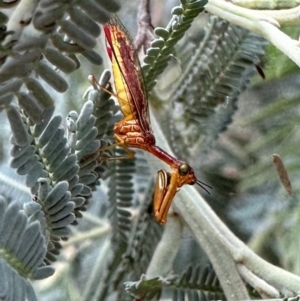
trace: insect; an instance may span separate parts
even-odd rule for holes
[[[128,155],[121,158],[134,158],[134,152],[128,147],[142,149],[149,152],[170,166],[171,172],[160,170],[157,175],[154,197],[154,214],[157,221],[162,224],[166,222],[169,209],[176,193],[184,184],[197,184],[208,192],[205,186],[211,188],[210,186],[198,180],[197,179],[192,168],[186,163],[175,158],[156,145],[155,137],[151,127],[149,113],[148,100],[141,68],[138,57],[129,34],[118,18],[114,15],[111,20],[104,26],[104,30],[107,47],[107,52],[111,60],[116,93],[115,95],[119,102],[124,118],[115,124],[114,129],[114,136],[117,142],[114,146],[118,145],[124,148]]]

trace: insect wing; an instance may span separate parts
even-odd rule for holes
[[[104,29],[106,37],[107,47],[107,52],[112,62],[112,66],[117,97],[118,101],[120,105],[120,108],[125,118],[129,119],[136,119],[138,118],[133,99],[131,91],[129,89],[128,85],[125,81],[126,77],[124,74],[124,61],[122,56],[120,52],[119,44],[116,42],[118,38],[119,33],[116,28],[105,26]]]
[[[115,60],[121,74],[122,79],[115,79],[116,89],[118,90],[118,85],[122,85],[126,87],[130,94],[127,98],[129,107],[133,116],[138,119],[142,129],[145,132],[152,132],[150,122],[148,103],[147,95],[144,83],[141,67],[131,39],[129,34],[118,18],[115,16],[105,25],[104,29],[108,46],[108,54],[113,61]]]

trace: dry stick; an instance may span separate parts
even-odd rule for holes
[[[153,26],[151,23],[150,4],[150,0],[141,0],[140,3],[137,17],[138,31],[134,42],[135,48],[138,52],[139,51],[143,45],[145,50],[149,48],[150,47],[150,43],[153,39],[154,37],[152,31],[153,33]]]
[[[289,179],[288,174],[285,168],[281,158],[278,154],[273,154],[272,157],[274,166],[278,175],[279,179],[287,192],[291,197],[292,195],[292,187]]]

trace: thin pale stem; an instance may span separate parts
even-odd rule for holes
[[[225,293],[228,299],[233,300],[245,300],[249,299],[247,291],[243,282],[238,272],[233,258],[228,249],[224,248],[223,243],[219,238],[218,234],[214,233],[215,229],[206,219],[204,214],[202,214],[198,199],[200,196],[196,190],[191,185],[186,185],[177,194],[173,202],[176,206],[176,212],[179,212],[184,221],[193,233],[196,240],[208,256],[214,267]],[[167,143],[155,118],[155,114],[151,114],[152,118],[152,125],[156,138],[157,144],[164,148],[168,152],[173,153]],[[162,168],[164,163],[162,161],[154,160],[152,156],[151,161],[151,165],[156,171]],[[193,190],[194,194],[193,196],[187,196],[187,191]],[[168,227],[168,221],[165,227]],[[193,197],[197,199],[192,200]],[[204,200],[201,201],[206,204]]]
[[[91,300],[95,300],[93,297],[96,295],[98,295],[98,291],[95,294],[95,290],[101,290],[103,282],[101,278],[102,278],[105,273],[103,272],[107,263],[112,248],[111,243],[109,239],[106,239],[102,245],[101,250],[99,250],[99,255],[92,270],[89,278],[86,284],[85,285],[84,290],[82,293],[81,300],[84,301]]]
[[[273,287],[263,280],[259,278],[254,274],[246,267],[243,265],[238,265],[240,264],[237,265],[239,272],[247,282],[248,283],[259,293],[260,293],[262,297],[266,299],[271,297],[275,297],[279,298],[280,297],[280,293]]]
[[[272,43],[276,47],[280,50],[285,54],[299,66],[300,66],[300,46],[298,41],[292,39],[278,28],[280,25],[276,19],[270,14],[263,14],[263,12],[258,13],[254,10],[239,7],[231,3],[220,0],[210,0],[206,6],[206,10],[211,13],[232,23],[245,28],[263,37]],[[297,14],[295,11],[292,13]]]
[[[265,17],[271,18],[277,21],[281,25],[295,25],[300,24],[300,5],[296,7],[287,9],[267,10],[251,9],[239,6],[227,1],[221,0],[209,0],[209,3],[238,15],[247,17],[254,20],[258,18]]]
[[[71,237],[68,241],[62,243],[63,246],[66,247],[70,245],[72,245],[76,243],[81,243],[85,241],[98,239],[110,233],[111,232],[111,228],[110,225],[107,224],[107,225],[91,230],[83,232],[79,232],[75,235]]]
[[[181,244],[182,233],[183,229],[183,225],[181,219],[177,216],[172,214],[168,216],[168,221],[164,227],[164,232],[162,237],[155,251],[147,271],[146,275],[148,279],[160,276],[165,276],[172,270],[173,266],[173,262],[179,248]]]
[[[241,240],[237,238],[219,218],[205,201],[199,194],[193,186],[186,185],[177,193],[177,197],[174,203],[177,211],[189,227],[197,241],[205,251],[212,263],[215,269],[225,293],[228,299],[235,300],[240,299],[246,299],[247,292],[243,291],[244,286],[240,279],[240,275],[237,269],[237,264],[243,265],[258,278],[252,278],[265,281],[268,285],[273,287],[281,293],[292,295],[299,291],[300,283],[300,277],[272,265],[261,258],[245,245]],[[155,117],[152,113],[152,127],[156,135],[157,144],[170,153],[172,153],[163,134],[155,119]],[[237,287],[241,291],[234,291]],[[270,292],[265,292],[266,296]]]

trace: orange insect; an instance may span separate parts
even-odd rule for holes
[[[104,26],[104,30],[107,44],[107,51],[112,63],[112,67],[116,92],[116,96],[119,102],[124,118],[115,124],[114,129],[114,136],[117,142],[116,145],[122,146],[128,154],[127,158],[133,158],[135,153],[127,147],[139,148],[151,153],[168,164],[171,168],[171,173],[164,170],[159,171],[157,177],[154,196],[154,212],[156,220],[163,225],[166,221],[168,212],[175,194],[184,184],[197,184],[208,192],[204,186],[211,187],[197,179],[192,168],[186,163],[175,158],[156,145],[155,138],[151,127],[149,113],[148,100],[143,77],[139,61],[129,34],[118,18],[115,16]]]

